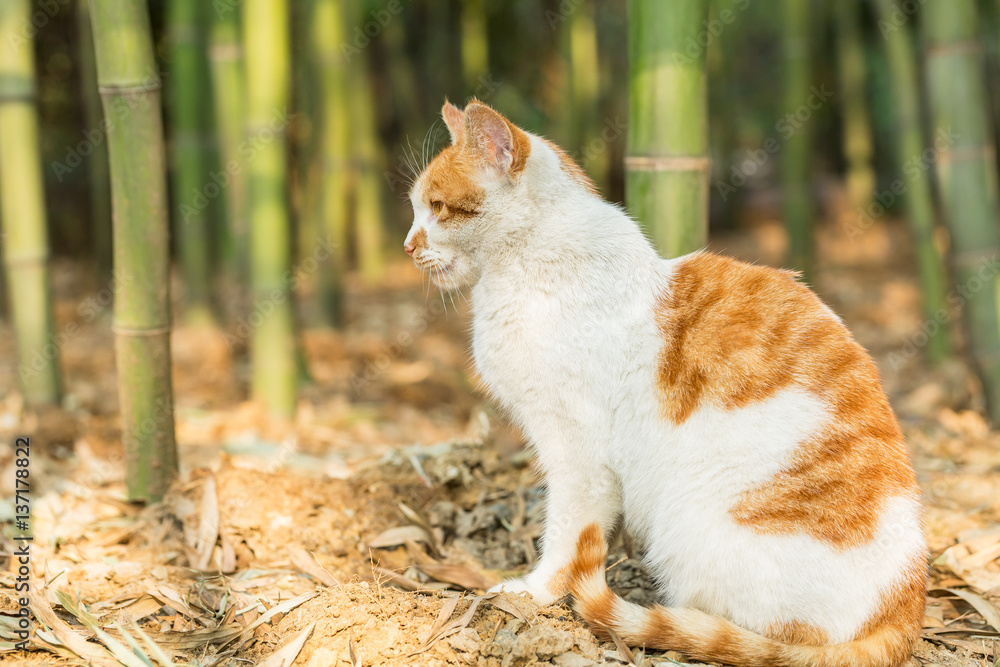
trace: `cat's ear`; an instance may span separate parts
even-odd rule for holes
[[[486,163],[496,168],[505,176],[512,176],[523,168],[528,153],[528,141],[525,133],[507,121],[502,115],[485,105],[474,101],[465,108],[465,131],[468,142]]]
[[[442,110],[442,116],[450,133],[453,145],[464,142],[465,136],[465,116],[464,112],[446,100]]]

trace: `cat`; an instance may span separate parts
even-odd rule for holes
[[[410,196],[415,218],[403,248],[442,289],[471,289],[474,363],[486,387],[522,429],[535,452],[547,486],[542,557],[527,577],[502,583],[497,590],[529,593],[543,606],[572,593],[578,611],[598,634],[615,633],[630,645],[678,650],[691,659],[736,665],[894,667],[907,661],[923,620],[927,567],[921,496],[899,426],[881,387],[876,366],[833,311],[791,273],[703,252],[662,260],[629,215],[603,199],[581,168],[552,142],[522,130],[486,104],[473,100],[462,110],[447,102],[441,111],[452,140],[416,177]],[[621,525],[640,541],[663,606],[642,607],[616,596],[605,583],[606,536]]]

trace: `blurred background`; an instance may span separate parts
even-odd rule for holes
[[[288,222],[269,232],[288,237],[287,259],[299,330],[342,326],[353,304],[340,298],[356,286],[363,291],[410,272],[399,248],[411,218],[406,194],[414,174],[448,139],[438,111],[446,98],[460,105],[477,96],[523,127],[560,143],[596,181],[606,199],[626,204],[624,158],[629,138],[629,35],[625,0],[520,2],[422,0],[375,1],[297,0],[278,6],[289,43],[275,43],[266,33],[252,49],[262,62],[282,62],[279,102],[248,121],[246,83],[253,80],[242,21],[247,9],[240,0],[153,2],[148,4],[157,75],[162,79],[176,324],[210,324],[228,334],[236,375],[244,371],[247,318],[254,313],[248,179],[258,155],[285,141],[283,196]],[[926,316],[933,319],[959,277],[952,272],[946,202],[935,178],[940,156],[980,151],[991,162],[997,91],[997,8],[994,2],[968,3],[974,33],[939,36],[921,30],[925,3],[714,0],[675,37],[679,56],[707,72],[707,117],[693,128],[670,99],[654,122],[694,135],[707,131],[710,241],[750,236],[766,244],[753,259],[805,271],[811,283],[829,298],[822,275],[810,276],[811,262],[829,264],[833,254],[814,251],[818,234],[862,254],[878,246],[889,228],[908,238],[893,246],[892,261],[918,270]],[[75,0],[31,3],[30,21],[14,30],[33,40],[46,225],[57,296],[68,282],[76,299],[113,287],[107,149],[86,3]],[[938,361],[962,352],[963,328],[949,305],[948,318],[920,352]],[[931,104],[938,98],[975,107],[967,132]],[[974,46],[973,57],[957,63],[950,50],[957,41]],[[932,79],[933,59],[946,60],[937,86]],[[991,251],[995,233],[970,244]],[[666,255],[689,249],[658,243]],[[981,229],[981,216],[961,226]]]
[[[222,586],[204,618],[131,583],[172,567],[158,585],[184,592],[206,584],[199,572],[245,573],[264,566],[297,572],[296,594],[325,579],[387,581],[403,589],[479,590],[500,575],[524,571],[535,559],[541,493],[521,437],[481,390],[469,353],[467,294],[442,294],[427,285],[401,249],[412,215],[406,195],[416,174],[448,141],[441,105],[480,99],[523,128],[558,142],[593,178],[604,197],[627,207],[666,257],[703,248],[798,272],[844,320],[875,359],[905,429],[929,503],[928,528],[942,586],[968,585],[988,597],[1000,592],[1000,564],[984,555],[1000,541],[1000,437],[991,425],[1000,415],[1000,219],[995,141],[1000,112],[1000,3],[983,0],[194,0],[0,0],[0,211],[4,265],[0,285],[0,487],[13,495],[15,435],[32,434],[40,577],[66,572],[66,591],[90,600],[146,605],[128,617],[165,633],[226,626],[229,606],[251,603]],[[978,664],[996,650],[932,639],[925,664]],[[281,632],[241,644],[236,657],[254,661],[303,624],[291,614]],[[929,600],[930,622],[969,616],[965,600],[945,593]],[[4,551],[11,554],[13,502],[0,501]],[[120,579],[84,566],[99,560],[134,567]],[[641,568],[626,565],[618,583],[641,589]],[[242,590],[266,608],[286,595]],[[314,618],[353,599],[340,597],[311,608]],[[49,595],[62,618],[87,618]],[[381,640],[373,630],[360,639],[375,654]],[[399,524],[410,530],[405,539],[383,535]],[[194,661],[191,642],[172,649]]]

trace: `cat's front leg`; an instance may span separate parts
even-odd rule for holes
[[[514,593],[529,592],[536,603],[543,606],[553,603],[568,593],[568,570],[574,556],[578,537],[584,528],[594,522],[599,523],[605,535],[609,534],[617,521],[621,510],[621,496],[617,480],[608,468],[581,460],[569,460],[555,466],[546,465],[543,460],[548,491],[546,502],[545,522],[542,539],[542,555],[536,567],[525,577],[506,581],[494,587],[490,592],[505,591]]]

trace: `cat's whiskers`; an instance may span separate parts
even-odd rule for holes
[[[449,276],[448,279],[449,284],[448,293],[452,306],[456,313],[459,311],[455,303],[454,298],[454,294],[457,288],[454,278]]]
[[[462,287],[458,284],[457,280],[452,279],[453,285],[453,292],[457,292],[460,297],[465,303],[466,305],[472,307],[467,296],[466,296]]]
[[[425,135],[422,145],[421,158],[421,172],[427,166],[433,145],[432,137],[439,126],[437,121],[430,126]]]
[[[407,184],[406,192],[402,195],[408,198],[409,192],[422,170],[418,163],[415,150],[408,136],[406,145],[401,147],[402,151],[403,165],[408,173],[402,174]]]

